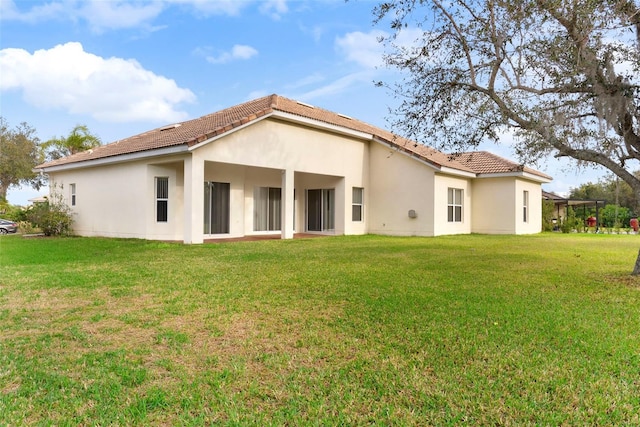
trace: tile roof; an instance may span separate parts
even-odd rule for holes
[[[372,135],[375,138],[437,167],[444,166],[461,171],[475,173],[488,173],[476,168],[486,162],[479,162],[478,155],[482,158],[492,158],[497,170],[501,164],[503,169],[493,172],[507,172],[507,164],[519,166],[512,162],[487,153],[467,157],[470,153],[459,155],[448,155],[432,148],[398,136],[390,132],[350,117],[283,97],[274,94],[240,104],[199,118],[165,126],[86,151],[39,165],[35,169],[43,169],[75,163],[178,146],[192,146],[228,132],[240,126],[247,124],[276,111]],[[525,167],[523,170],[548,178],[546,175]]]
[[[552,179],[550,176],[521,164],[516,163],[486,151],[471,152],[451,154],[451,157],[459,163],[472,169],[478,174],[494,174],[520,172],[526,172],[547,179]]]

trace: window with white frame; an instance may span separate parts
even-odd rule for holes
[[[77,184],[74,183],[70,184],[70,194],[71,206],[75,206],[76,204],[76,185]]]
[[[448,188],[448,200],[447,209],[448,215],[448,222],[462,222],[463,214],[463,190],[454,188]]]
[[[352,187],[352,221],[359,222],[363,221],[363,205],[364,189],[359,187]]]
[[[529,201],[529,192],[527,191],[523,191],[523,222],[525,222],[525,223],[529,221],[528,209]]]
[[[281,188],[261,187],[254,187],[254,231],[274,231],[281,230]]]
[[[156,197],[156,222],[168,222],[168,185],[169,177],[155,177]]]

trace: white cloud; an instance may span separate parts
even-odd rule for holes
[[[106,30],[141,27],[147,29],[152,27],[152,22],[166,9],[173,6],[182,6],[198,17],[206,17],[216,15],[237,16],[244,7],[251,5],[252,1],[224,0],[147,0],[143,1],[121,0],[91,0],[87,1],[67,0],[51,1],[47,3],[34,5],[29,2],[17,3],[13,0],[0,0],[0,20],[7,20],[20,21],[34,24],[50,20],[85,21],[93,32],[102,32]],[[260,7],[261,11],[278,15],[287,11],[286,0],[269,0]]]
[[[371,84],[373,77],[371,71],[364,71],[350,74],[342,77],[326,85],[299,95],[292,96],[293,99],[309,100],[334,95],[343,93],[350,88],[355,85],[366,83],[367,84]]]
[[[15,20],[34,24],[51,20],[65,20],[76,21],[81,20],[86,21],[93,32],[101,32],[107,29],[117,29],[143,27],[149,27],[151,22],[164,10],[166,4],[160,1],[144,2],[132,2],[124,0],[117,0],[107,1],[95,0],[82,2],[72,1],[63,1],[51,2],[41,5],[35,5],[27,9],[18,9],[14,0],[0,0],[0,15],[3,20]],[[31,4],[27,2],[20,5],[22,6]]]
[[[68,8],[62,3],[58,2],[54,2],[41,5],[37,5],[25,12],[20,11],[13,0],[0,0],[0,20],[12,20],[30,23],[35,23],[47,20],[56,19],[64,16],[65,10]]]
[[[323,35],[325,34],[326,30],[323,26],[319,25],[311,26],[313,27],[308,27],[302,24],[298,24],[299,29],[305,34],[307,34],[311,36],[315,42],[319,42],[322,38]]]
[[[224,15],[237,16],[239,13],[249,2],[245,0],[166,0],[166,3],[183,5],[192,7],[201,16]]]
[[[250,46],[244,45],[233,45],[231,52],[224,52],[217,56],[207,56],[206,58],[208,62],[215,64],[223,64],[231,62],[237,60],[247,60],[258,54],[257,50]]]
[[[377,30],[373,30],[367,33],[359,32],[346,33],[343,37],[337,37],[335,41],[336,48],[340,53],[344,55],[347,60],[354,62],[365,68],[374,68],[383,65],[382,57],[384,51],[383,47],[378,41],[379,37],[386,35],[383,31]]]
[[[288,84],[285,87],[289,90],[297,89],[306,86],[317,84],[322,82],[326,79],[322,74],[318,73],[314,73],[295,81]]]
[[[287,0],[265,0],[261,5],[259,9],[261,13],[269,16],[273,19],[278,20],[280,19],[282,14],[288,13]]]
[[[91,1],[83,4],[75,13],[80,17],[87,21],[92,31],[99,33],[107,29],[117,29],[142,27],[148,27],[153,20],[163,11],[164,7],[161,2],[141,3],[133,3],[125,1]]]
[[[13,90],[21,90],[27,103],[41,109],[62,109],[71,114],[89,115],[100,121],[117,122],[152,121],[159,122],[173,122],[185,119],[187,114],[176,109],[177,104],[195,101],[195,96],[190,90],[178,87],[175,81],[146,70],[137,61],[118,58],[103,58],[85,51],[80,43],[72,42],[46,50],[38,50],[32,54],[22,49],[0,49],[0,69],[2,76],[0,83],[0,91]]]

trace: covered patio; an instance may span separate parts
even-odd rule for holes
[[[570,206],[574,208],[577,217],[579,212],[579,207],[582,207],[582,216],[583,222],[587,220],[586,211],[586,207],[595,207],[595,222],[596,232],[598,232],[600,226],[599,209],[605,206],[606,202],[605,200],[588,199],[570,199],[542,190],[542,196],[543,200],[553,201],[555,206],[556,215],[554,224],[560,224],[563,218],[567,218],[567,210]]]

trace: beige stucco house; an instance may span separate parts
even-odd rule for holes
[[[448,155],[352,118],[276,95],[270,95],[193,120],[162,127],[87,151],[40,165],[36,169],[48,174],[52,188],[60,191],[75,214],[75,231],[78,235],[124,237],[201,243],[206,239],[271,234],[291,239],[295,233],[416,235],[421,236],[473,233],[527,234],[541,231],[541,184],[552,180],[547,175],[486,152]]]

